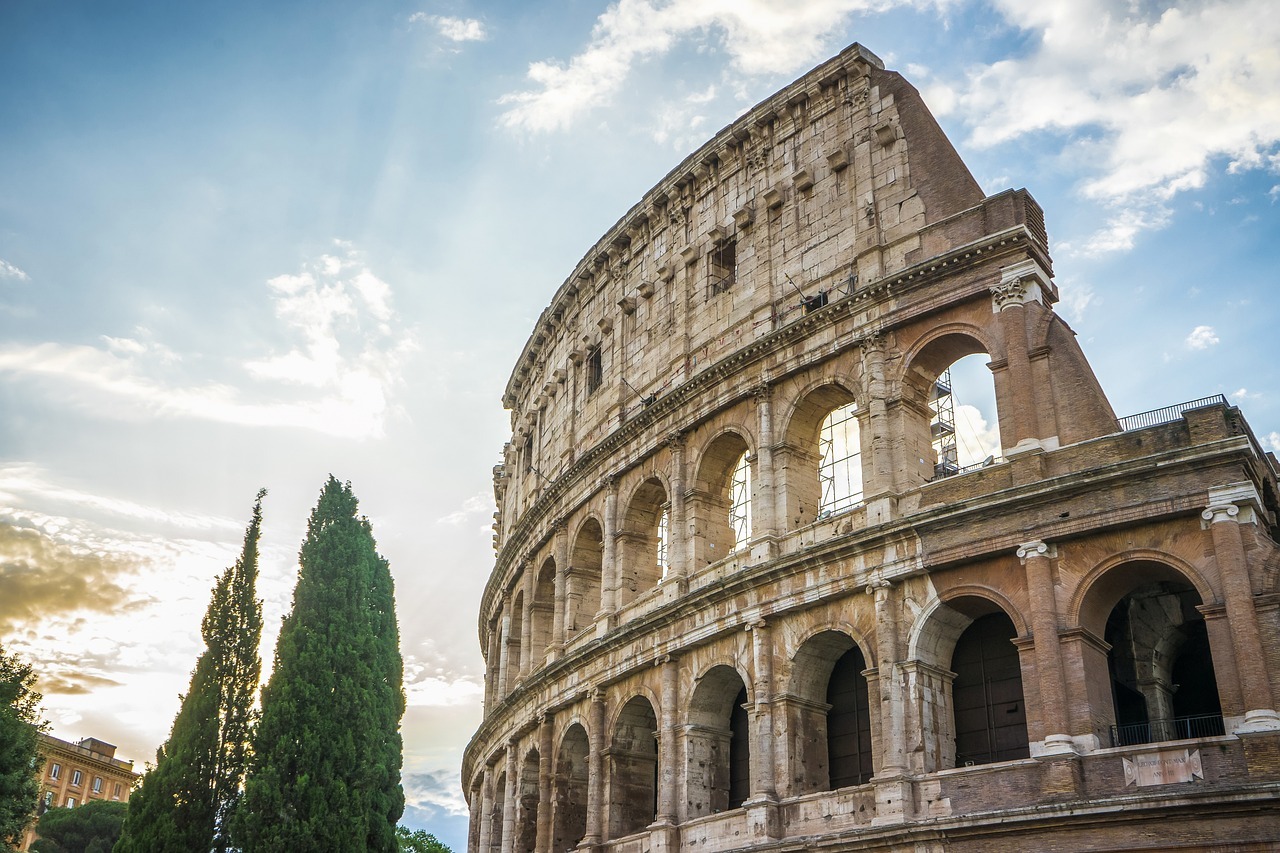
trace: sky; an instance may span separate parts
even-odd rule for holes
[[[482,670],[475,615],[492,560],[492,471],[510,431],[500,394],[538,315],[583,253],[659,179],[734,117],[855,40],[915,84],[987,194],[1026,186],[1045,209],[1064,315],[1121,416],[1221,393],[1240,406],[1261,443],[1280,451],[1280,272],[1280,20],[1267,1],[1165,3],[1092,0],[622,0],[618,2],[174,2],[5,0],[0,4],[0,643],[35,662],[54,735],[102,738],[141,768],[166,736],[200,649],[199,625],[216,575],[236,558],[257,488],[266,487],[260,589],[267,613],[263,655],[268,662],[292,591],[306,519],[329,473],[351,482],[395,577],[406,677],[404,822],[465,850],[466,811],[457,780],[462,750],[481,718]],[[960,426],[989,441],[994,412],[956,381]]]

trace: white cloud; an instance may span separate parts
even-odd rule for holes
[[[28,281],[29,277],[27,273],[18,267],[0,258],[0,279],[12,279],[20,281]]]
[[[1280,453],[1280,431],[1271,431],[1263,440],[1263,444],[1272,452]]]
[[[1187,336],[1185,343],[1189,348],[1197,350],[1203,350],[1219,343],[1219,338],[1215,330],[1210,326],[1202,325],[1194,328],[1191,333]]]
[[[491,493],[481,493],[468,498],[463,503],[460,509],[438,519],[436,523],[454,526],[458,525],[480,516],[490,516],[497,508]]]
[[[482,22],[476,19],[468,19],[446,16],[430,15],[420,12],[410,16],[410,21],[414,23],[425,23],[433,26],[442,37],[454,42],[485,41],[488,36],[487,30]]]
[[[1096,294],[1091,284],[1086,283],[1066,282],[1060,281],[1060,306],[1067,319],[1073,322],[1081,321],[1087,308],[1095,302]]]
[[[966,404],[955,405],[955,422],[959,465],[963,467],[979,463],[990,457],[1001,457],[1001,446],[998,425],[989,423],[977,407]]]
[[[1247,389],[1243,387],[1228,395],[1230,399],[1238,404],[1244,403],[1249,400],[1259,399],[1262,395],[1258,392],[1251,392]]]
[[[568,62],[540,61],[530,65],[527,76],[532,88],[504,95],[499,101],[508,108],[500,120],[505,127],[534,133],[567,130],[585,111],[607,104],[617,95],[637,64],[666,54],[682,42],[718,34],[735,76],[794,72],[823,58],[832,49],[831,40],[847,16],[854,11],[879,9],[887,5],[873,0],[795,0],[786,4],[757,0],[617,0],[598,18],[588,45]],[[905,5],[933,5],[926,0]]]
[[[1034,37],[1029,54],[977,69],[955,104],[972,126],[972,143],[988,147],[1043,130],[1069,133],[1076,145],[1098,150],[1100,168],[1080,186],[1081,192],[1114,210],[1106,226],[1080,250],[1084,255],[1129,249],[1138,233],[1162,227],[1169,221],[1168,202],[1180,192],[1204,186],[1214,160],[1227,159],[1231,171],[1273,167],[1280,132],[1280,16],[1273,15],[1270,0],[1184,4],[1186,8],[1112,3],[1107,0],[999,0],[996,5],[1010,22]]]

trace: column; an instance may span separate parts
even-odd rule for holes
[[[589,712],[590,729],[589,738],[587,823],[582,845],[599,844],[603,839],[602,831],[604,806],[603,797],[603,763],[605,712],[605,699],[603,691],[597,688],[592,691]]]
[[[774,556],[776,552],[774,541],[778,535],[775,496],[771,397],[773,389],[766,383],[762,383],[754,391],[758,413],[758,446],[756,450],[756,484],[753,509],[755,530],[753,538],[763,538],[767,540],[767,554],[753,555],[755,559]]]
[[[553,634],[552,643],[553,653],[548,659],[555,659],[563,649],[565,643],[566,593],[566,581],[569,559],[569,549],[567,529],[563,521],[554,526],[554,550],[555,568],[554,589],[555,607],[553,617]]]
[[[608,618],[617,610],[617,589],[619,582],[617,535],[617,477],[609,477],[605,482],[605,503],[603,525],[603,545],[601,583],[601,605],[597,618],[604,617],[603,629],[608,629]]]
[[[679,734],[679,724],[677,715],[678,663],[674,656],[666,655],[657,662],[661,669],[661,694],[659,756],[660,763],[657,811],[657,823],[674,824],[678,822],[678,756],[677,745]]]
[[[682,591],[687,578],[688,566],[688,532],[685,499],[685,481],[684,434],[677,432],[670,435],[666,442],[671,455],[670,488],[670,515],[668,521],[668,568],[666,582],[675,584],[676,588]]]
[[[486,656],[485,697],[486,713],[490,712],[501,699],[501,622],[496,620],[489,625],[488,652]]]
[[[1048,276],[1033,259],[1002,268],[1001,282],[991,288],[993,312],[998,315],[1003,334],[1008,375],[1009,404],[1008,415],[1001,419],[1003,452],[1006,457],[1042,447],[1030,361],[1026,323],[1027,303],[1043,303],[1041,287],[1048,284]],[[1007,436],[1002,433],[1007,424],[1012,434]]]
[[[772,702],[773,694],[773,652],[770,626],[763,619],[749,624],[753,642],[753,659],[755,680],[754,691],[755,701],[752,715],[755,741],[752,745],[751,756],[753,760],[751,797],[776,800],[775,767],[775,744]]]
[[[500,622],[499,658],[498,665],[498,692],[499,698],[505,697],[510,692],[512,680],[510,676],[511,617],[509,611],[510,603],[509,600],[504,607],[504,612]]]
[[[1069,753],[1075,751],[1069,732],[1069,721],[1053,574],[1053,562],[1057,556],[1056,548],[1038,539],[1020,545],[1016,553],[1025,568],[1040,699],[1040,713],[1043,729],[1043,749],[1045,753]]]
[[[892,440],[895,432],[891,425],[887,402],[889,388],[885,378],[885,339],[881,333],[863,339],[860,343],[862,359],[862,375],[860,407],[865,413],[859,417],[860,442],[863,453],[863,488],[867,509],[868,525],[890,521],[889,495],[897,489]]]
[[[479,853],[490,853],[491,843],[493,830],[492,795],[493,775],[491,766],[486,766],[483,773],[483,779],[481,787],[480,828],[478,844]]]
[[[531,671],[534,654],[532,647],[532,616],[533,598],[536,588],[536,573],[528,562],[522,566],[524,593],[522,604],[520,645],[521,651],[518,677],[522,679],[528,676]]]
[[[905,745],[905,723],[906,709],[904,703],[905,688],[900,667],[900,650],[898,616],[898,589],[888,581],[880,580],[873,583],[867,590],[874,597],[878,665],[877,672],[881,714],[879,725],[882,740],[880,762],[877,777],[891,778],[901,776],[906,770]]]
[[[539,720],[538,742],[539,760],[538,810],[535,853],[550,853],[552,842],[552,831],[553,789],[552,785],[553,717],[549,712],[544,712]]]
[[[516,809],[517,803],[517,742],[511,738],[506,745],[506,789],[504,793],[504,806],[502,818],[503,825],[501,853],[514,853]]]
[[[1234,731],[1267,731],[1280,729],[1280,717],[1274,707],[1244,548],[1240,530],[1241,508],[1232,503],[1212,503],[1201,515],[1211,532],[1214,555],[1221,581],[1227,618],[1230,625],[1237,668],[1245,710],[1245,719]],[[1246,521],[1257,523],[1252,507],[1246,507]]]

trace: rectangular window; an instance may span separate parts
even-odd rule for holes
[[[585,362],[586,370],[586,383],[588,395],[592,393],[599,388],[603,381],[602,351],[600,347],[596,347],[589,353]]]
[[[736,240],[725,240],[718,244],[709,254],[709,294],[713,295],[730,290],[736,281]]]
[[[73,797],[68,797],[66,801],[66,808],[74,808],[76,805],[76,799]]]
[[[101,777],[95,777],[93,782],[92,789],[93,793],[102,793],[102,781]]]
[[[120,797],[122,792],[122,788],[120,783],[115,783],[113,787],[113,798],[118,800]]]
[[[82,776],[82,772],[79,770],[74,770],[71,782],[71,786],[77,786],[77,787],[81,784]]]
[[[61,766],[57,763],[52,763],[50,770],[50,777],[55,780],[60,779],[61,770]]]
[[[54,791],[47,791],[44,793],[43,804],[46,809],[52,807],[54,796]]]

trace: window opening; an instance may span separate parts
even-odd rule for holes
[[[82,774],[80,770],[74,770],[71,783],[72,786],[78,786],[81,784]]]
[[[1024,758],[1029,756],[1025,709],[1018,651],[1011,641],[1016,638],[1016,629],[1009,617],[1001,612],[984,615],[972,623],[957,640],[950,669],[956,674],[952,684],[955,731],[955,763],[959,767]]]
[[[53,763],[50,770],[50,777],[56,780],[60,778],[61,768],[60,763]]]
[[[734,467],[731,479],[729,520],[734,536],[734,550],[737,551],[746,546],[749,541],[751,533],[751,475],[748,455],[744,452]]]
[[[750,795],[750,747],[749,716],[746,707],[748,697],[744,686],[734,700],[730,716],[729,775],[728,809],[740,808]]]
[[[95,777],[93,782],[92,789],[94,793],[102,793],[102,779],[99,777]]]
[[[603,381],[602,352],[599,346],[590,351],[585,361],[586,369],[586,383],[588,395],[594,392],[599,388]]]
[[[818,472],[821,486],[821,496],[818,518],[822,518],[848,510],[863,500],[862,471],[860,453],[859,427],[856,415],[856,403],[852,402],[832,410],[823,421],[819,436],[820,463]]]
[[[955,427],[954,399],[952,393],[952,383],[950,367],[936,379],[931,395],[930,406],[932,412],[931,427],[932,444],[935,454],[935,479],[945,478],[959,473],[959,461]]]
[[[659,516],[657,532],[657,563],[660,570],[661,578],[665,580],[668,572],[669,514],[669,507],[664,505]]]
[[[709,256],[709,290],[711,296],[730,290],[736,281],[736,240],[725,240],[718,244],[711,252]]]

